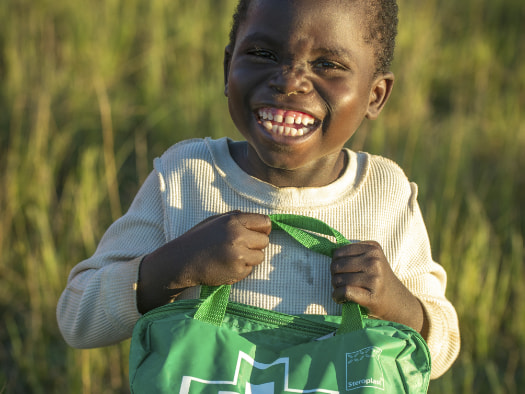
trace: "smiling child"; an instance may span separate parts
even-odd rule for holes
[[[99,347],[130,338],[134,325],[143,313],[177,299],[198,298],[200,285],[233,284],[230,300],[291,314],[341,314],[341,302],[354,301],[367,308],[373,317],[403,323],[420,332],[428,342],[432,358],[432,378],[438,377],[448,369],[459,353],[459,331],[455,309],[445,297],[446,272],[432,260],[428,237],[417,202],[417,188],[393,162],[381,157],[343,148],[365,118],[376,119],[392,92],[394,77],[390,70],[397,24],[397,4],[387,0],[241,0],[238,6],[224,59],[225,91],[231,117],[246,141],[196,139],[176,143],[154,162],[154,169],[138,193],[128,212],[108,229],[93,256],[75,266],[57,307],[58,322],[66,341],[74,347]],[[347,238],[363,241],[337,249],[329,267],[326,258],[303,248],[279,232],[271,232],[270,213],[291,213],[314,217],[341,231]]]

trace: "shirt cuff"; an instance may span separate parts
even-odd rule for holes
[[[130,337],[132,333],[134,325],[141,316],[137,309],[136,292],[139,268],[143,255],[130,261],[109,264],[105,270],[101,288],[104,293],[102,296],[103,301],[106,306],[106,315],[111,324],[128,337]]]

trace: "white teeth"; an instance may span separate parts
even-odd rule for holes
[[[265,128],[269,131],[273,129],[272,128],[273,124],[269,121],[267,120],[262,123]]]
[[[308,133],[308,129],[306,128],[299,128],[297,129],[293,127],[274,125],[273,126],[271,122],[268,121],[264,121],[263,125],[267,130],[279,135],[297,137],[303,136],[304,134]]]
[[[293,114],[297,116],[289,115],[285,117],[281,114],[272,115],[272,111],[262,109],[258,111],[262,126],[268,131],[278,135],[296,137],[302,136],[310,132],[309,126],[314,124],[315,120],[309,116],[297,114]],[[282,124],[275,124],[280,123]]]
[[[314,120],[312,119],[305,118],[302,120],[302,124],[305,126],[312,125],[314,122]]]

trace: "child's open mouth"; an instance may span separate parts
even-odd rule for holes
[[[278,135],[296,137],[301,137],[315,129],[316,120],[312,116],[302,112],[272,108],[260,108],[257,112],[260,124],[268,131]]]

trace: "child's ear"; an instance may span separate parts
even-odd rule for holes
[[[369,106],[366,115],[367,118],[373,120],[377,118],[387,101],[391,93],[393,87],[394,81],[394,73],[388,72],[378,76],[373,82],[372,87],[370,93],[369,102]]]
[[[224,70],[224,94],[227,98],[228,94],[228,78],[231,60],[232,58],[232,49],[230,45],[229,45],[225,48],[223,64]]]

